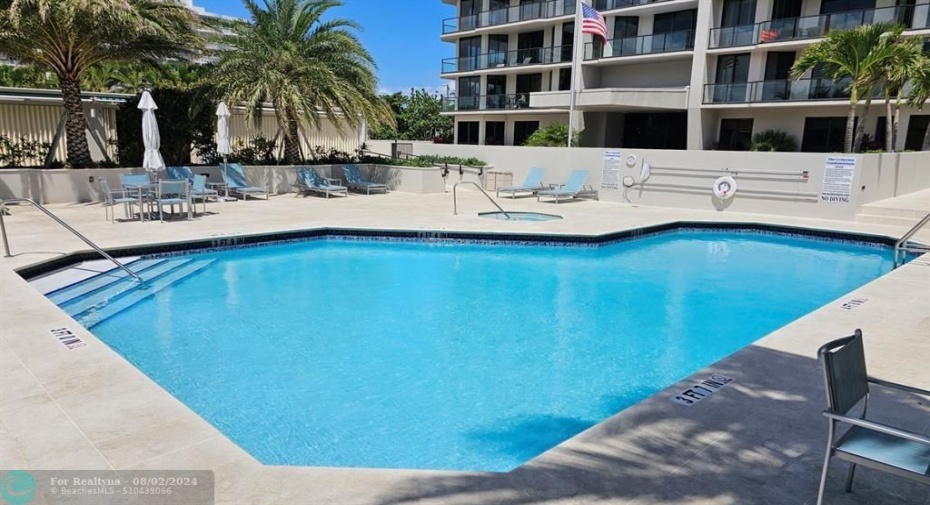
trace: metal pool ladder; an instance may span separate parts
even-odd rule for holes
[[[132,278],[139,283],[143,283],[143,280],[139,276],[87,238],[39,203],[27,198],[11,198],[13,199],[0,200],[0,236],[1,234],[5,253],[4,257],[12,257],[10,250],[4,218],[8,204],[13,203],[26,203],[30,204],[44,213],[84,242],[93,249],[125,272]]]
[[[510,215],[505,211],[476,183],[472,181],[461,181],[463,182],[456,183],[453,187],[454,211],[454,215],[457,215],[457,195],[456,191],[458,186],[464,184],[470,184],[476,187],[497,209],[509,219],[510,219]]]
[[[930,253],[930,245],[916,244],[909,244],[908,241],[920,230],[930,222],[930,212],[896,242],[894,252],[894,268],[901,266],[906,258],[908,252],[921,253]]]

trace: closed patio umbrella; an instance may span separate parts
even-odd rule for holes
[[[144,91],[137,107],[143,111],[142,126],[143,143],[145,149],[143,163],[142,165],[145,170],[153,174],[165,168],[163,159],[159,151],[160,147],[160,136],[157,122],[154,111],[158,108],[153,99],[148,91]]]
[[[217,120],[217,153],[223,157],[223,164],[224,176],[227,169],[227,156],[232,153],[232,149],[229,138],[229,118],[231,114],[225,102],[220,102],[216,112]],[[225,199],[229,199],[227,186]],[[228,179],[224,177],[224,180]]]

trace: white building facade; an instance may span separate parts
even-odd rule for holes
[[[446,103],[446,113],[455,116],[455,143],[520,145],[539,127],[552,122],[568,123],[573,54],[583,55],[576,108],[585,115],[581,146],[665,149],[749,149],[752,134],[767,130],[782,130],[795,138],[801,152],[841,152],[849,103],[845,82],[833,82],[814,70],[798,80],[789,79],[790,68],[802,51],[829,31],[884,21],[904,23],[909,35],[930,35],[930,0],[586,0],[606,18],[609,41],[595,41],[585,33],[583,48],[573,48],[575,0],[442,0],[457,7],[457,16],[443,21],[442,40],[455,44],[456,57],[443,60],[441,77],[455,81],[455,93]],[[930,107],[923,112],[905,106],[902,113],[896,150],[919,150],[930,118]],[[875,145],[883,145],[885,133],[883,102],[875,100],[864,128]]]

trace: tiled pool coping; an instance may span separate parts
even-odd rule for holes
[[[873,375],[930,388],[930,310],[930,262],[923,257],[802,318],[566,442],[508,474],[269,467],[256,462],[82,328],[73,328],[89,345],[80,351],[66,351],[45,333],[52,326],[75,324],[49,301],[29,287],[13,269],[27,270],[36,265],[35,254],[0,261],[0,282],[4,295],[0,310],[0,454],[0,468],[206,468],[217,474],[217,503],[314,503],[353,504],[435,503],[562,504],[601,503],[788,504],[813,502],[825,435],[822,386],[813,351],[822,343],[861,326],[864,330]],[[426,238],[439,233],[501,230],[499,222],[470,217],[422,216],[423,208],[445,213],[445,200],[425,198],[393,205],[390,198],[381,200],[353,198],[349,203],[280,199],[221,207],[220,219],[142,227],[130,224],[96,230],[100,244],[116,250],[146,243],[184,243],[213,240],[217,231],[236,233],[235,237],[293,228],[350,229],[401,228],[405,222],[433,228],[414,231]],[[774,216],[725,215],[587,202],[559,207],[567,219],[553,226],[518,229],[544,235],[599,235],[687,221],[748,223],[892,236],[904,231],[866,225],[781,218]],[[924,488],[867,471],[859,472],[854,494],[843,494],[839,483],[844,473],[838,465],[831,474],[830,504],[926,504],[930,498]],[[687,410],[668,401],[669,396],[715,371],[736,379],[732,385]],[[874,408],[877,414],[913,421],[900,412],[917,409],[927,420],[930,408],[910,398],[883,395]],[[80,244],[68,245],[48,234],[19,239],[17,250],[80,253]],[[320,216],[310,225],[292,222],[296,212],[308,212],[307,205]],[[74,209],[74,219],[94,223],[99,209]],[[840,302],[851,296],[870,300],[854,310],[843,309]],[[263,221],[241,225],[260,211]],[[338,205],[357,205],[353,215]],[[911,427],[926,434],[930,424]]]

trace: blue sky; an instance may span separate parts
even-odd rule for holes
[[[438,0],[404,0],[395,2],[386,0],[343,0],[343,6],[331,9],[332,16],[352,19],[362,26],[363,31],[358,35],[377,61],[381,92],[407,91],[412,87],[443,90],[446,82],[439,77],[442,58],[454,56],[454,45],[440,40],[442,19],[455,16],[455,8]],[[194,5],[216,13],[246,18],[245,10],[239,0],[194,0]]]

